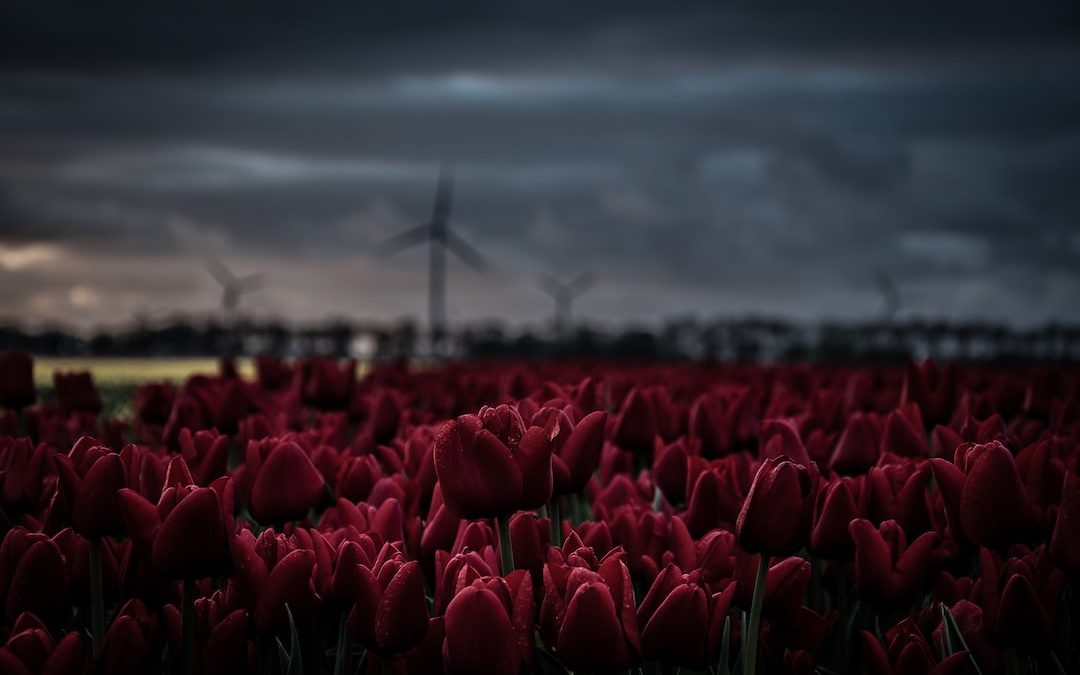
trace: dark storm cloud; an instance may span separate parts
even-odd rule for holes
[[[543,268],[568,276],[590,268],[604,281],[581,305],[582,312],[604,319],[648,318],[677,312],[776,313],[807,318],[868,316],[880,305],[870,280],[877,268],[896,276],[911,313],[1031,321],[1080,318],[1073,296],[1080,287],[1077,184],[1080,179],[1080,54],[1076,6],[1049,4],[1024,9],[972,4],[913,3],[872,11],[862,2],[717,7],[714,2],[478,3],[335,3],[303,8],[295,3],[189,4],[11,2],[0,8],[0,268],[5,277],[7,314],[80,321],[119,317],[145,306],[207,307],[216,293],[197,263],[206,252],[225,256],[242,270],[269,269],[275,286],[251,301],[254,310],[310,318],[336,313],[399,316],[422,306],[422,254],[377,262],[362,254],[371,243],[428,217],[438,160],[453,156],[459,168],[454,223],[498,265],[493,278],[453,269],[452,317],[532,318],[546,306],[527,281]]]

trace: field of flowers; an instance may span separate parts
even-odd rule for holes
[[[894,367],[776,366],[549,363],[449,364],[413,370],[403,363],[382,364],[358,379],[354,362],[257,358],[252,378],[223,363],[219,374],[137,386],[127,418],[103,416],[102,396],[88,373],[55,373],[49,402],[39,403],[31,357],[12,351],[0,356],[0,674],[80,673],[622,673],[1080,673],[1080,374],[1076,370],[923,363]]]

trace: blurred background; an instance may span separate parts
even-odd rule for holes
[[[674,346],[673,326],[695,326],[698,356],[728,325],[755,326],[747,341],[783,352],[798,348],[769,336],[793,330],[850,330],[864,348],[883,327],[919,325],[922,352],[942,323],[1021,344],[1035,333],[1066,344],[1080,315],[1080,10],[1075,3],[909,3],[881,8],[858,2],[732,4],[693,1],[556,3],[501,2],[319,3],[75,3],[10,0],[0,8],[0,342],[56,353],[197,352],[201,350],[372,351],[425,335],[429,319],[429,251],[421,234],[395,236],[432,221],[441,167],[452,207],[441,212],[453,235],[446,260],[445,319],[457,345],[550,336],[560,284],[580,280],[559,333],[649,334]],[[727,356],[747,347],[724,341]]]

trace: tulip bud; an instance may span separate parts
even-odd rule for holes
[[[736,534],[740,545],[748,552],[782,556],[794,553],[805,546],[809,539],[813,508],[813,479],[806,467],[792,462],[785,457],[767,459],[759,468],[739,514],[736,525]]]
[[[545,504],[552,495],[551,440],[552,431],[536,426],[527,427],[516,410],[506,404],[495,408],[484,407],[478,415],[464,415],[446,424],[435,440],[434,458],[436,471],[446,504],[457,517],[471,519],[507,515],[521,509],[534,510]]]
[[[11,349],[0,354],[0,408],[18,411],[35,403],[37,393],[33,377],[33,358],[21,350]]]

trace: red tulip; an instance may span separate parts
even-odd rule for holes
[[[249,486],[249,506],[252,516],[261,523],[279,524],[303,518],[318,504],[324,494],[324,482],[322,476],[314,466],[308,454],[293,441],[270,438],[257,442],[249,442],[246,455]]]
[[[632,452],[645,453],[652,449],[653,442],[660,430],[656,410],[645,393],[637,388],[633,388],[627,395],[614,421],[612,438],[622,449]]]
[[[50,623],[60,621],[71,604],[68,592],[68,576],[63,556],[58,546],[44,534],[28,532],[21,528],[14,528],[7,533],[0,548],[0,597],[3,601],[3,616],[10,622],[22,612],[30,611]]]
[[[760,428],[759,455],[761,459],[785,456],[797,463],[807,466],[811,464],[811,459],[801,439],[797,421],[790,418],[763,421]]]
[[[149,553],[154,568],[166,577],[176,579],[196,579],[228,576],[234,567],[229,544],[233,534],[233,505],[231,478],[222,478],[211,487],[198,487],[190,484],[191,477],[182,459],[176,456],[170,465],[168,484],[156,507],[136,492],[128,489],[120,490],[120,505],[131,537]]]
[[[876,415],[856,412],[848,420],[844,430],[839,439],[829,461],[829,468],[843,474],[856,474],[864,472],[876,463],[879,456],[879,439],[881,431],[881,421]]]
[[[906,534],[895,521],[886,521],[877,529],[866,519],[855,519],[850,524],[850,531],[855,544],[855,589],[860,598],[879,607],[900,607],[912,600],[924,583],[930,563],[930,556],[937,543],[937,533],[925,532],[908,545]]]
[[[318,357],[301,362],[296,369],[294,385],[304,404],[322,410],[342,410],[346,408],[352,395],[355,378],[356,361],[351,359],[340,365],[335,358]]]
[[[850,479],[838,478],[831,482],[826,490],[819,494],[815,510],[816,516],[811,535],[809,548],[815,556],[830,560],[851,560],[855,551],[855,545],[848,528],[849,523],[860,516],[852,487],[856,482]]]
[[[658,439],[654,448],[652,470],[653,477],[657,485],[661,490],[665,499],[671,504],[682,504],[686,499],[687,488],[688,458],[693,454],[698,454],[697,444],[688,441],[684,438],[680,438],[673,443],[667,445]]]
[[[921,414],[917,404],[912,403],[892,411],[886,416],[883,427],[880,452],[907,457],[925,457],[929,452],[929,445]]]
[[[965,444],[957,447],[955,465],[940,459],[931,459],[933,470],[944,499],[950,526],[967,540],[980,545],[999,547],[1025,540],[1036,531],[1038,518],[1037,513],[1020,479],[1013,456],[999,441],[983,444]]]
[[[354,502],[363,501],[367,498],[375,484],[382,476],[382,469],[374,455],[359,455],[345,458],[339,466],[336,477],[337,494]]]
[[[0,407],[17,411],[33,404],[36,400],[36,388],[33,376],[33,358],[23,351],[16,349],[10,349],[0,354]]]
[[[607,414],[597,410],[587,415],[574,424],[570,424],[569,417],[564,416],[560,417],[560,431],[553,443],[552,453],[553,495],[557,496],[577,493],[583,490],[597,468],[603,446]],[[532,417],[532,425],[545,427],[547,422],[542,410]],[[562,424],[568,425],[564,430]]]
[[[473,674],[511,675],[532,667],[533,659],[533,595],[530,574],[524,570],[514,570],[505,581],[499,577],[478,578],[456,594],[447,609],[445,623],[446,636],[444,646],[445,658],[448,671],[452,673]]]
[[[928,423],[932,425],[947,422],[957,391],[957,370],[955,364],[949,364],[940,368],[932,361],[928,359],[920,364],[908,361],[900,397],[901,406],[911,402],[917,403]]]
[[[895,675],[959,675],[969,666],[969,655],[962,651],[950,655],[938,662],[925,638],[914,623],[906,619],[886,632],[887,650],[878,642],[877,638],[867,631],[861,631],[867,672]]]
[[[527,428],[517,410],[506,405],[495,408],[483,407],[478,415],[464,415],[446,424],[435,440],[434,460],[445,503],[456,516],[469,519],[506,515],[518,510],[539,508],[550,499],[552,492],[552,479],[550,439],[557,430],[533,426]]]
[[[746,551],[771,555],[789,555],[804,547],[809,540],[814,498],[813,479],[806,467],[792,462],[785,457],[767,459],[760,466],[738,516],[736,531],[739,543]]]
[[[633,588],[627,568],[615,555],[609,555],[600,566],[598,573],[582,567],[560,569],[549,564],[545,568],[545,607],[540,614],[547,618],[556,657],[568,668],[574,670],[607,672],[625,670],[636,662],[641,650],[633,596]]]
[[[119,489],[131,487],[139,487],[138,470],[140,463],[140,451],[134,446],[128,446],[119,454],[98,444],[92,438],[82,437],[72,448],[68,455],[58,457],[57,466],[59,480],[58,485],[57,503],[76,531],[88,538],[122,535],[125,531],[118,498]]]
[[[243,609],[237,609],[230,612],[223,604],[221,595],[216,593],[213,597],[196,599],[194,608],[195,638],[194,646],[196,661],[200,666],[198,672],[210,675],[249,672],[249,651],[254,648],[248,638],[250,620],[249,613]],[[180,610],[175,605],[168,605],[163,610],[167,639],[168,654],[172,657],[174,667],[179,667],[184,647],[182,637],[182,618]]]
[[[695,537],[715,528],[732,529],[745,502],[744,496],[751,481],[752,460],[748,454],[738,453],[709,461],[696,456],[689,457],[687,464],[687,509],[683,516],[689,530]]]
[[[677,565],[669,565],[656,578],[637,611],[637,620],[641,630],[641,641],[644,658],[666,664],[701,669],[715,656],[712,647],[722,632],[724,620],[733,602],[735,587],[729,584],[725,592],[711,595],[700,582],[700,576],[683,574]]]
[[[254,616],[256,634],[263,637],[287,631],[289,611],[297,625],[308,625],[316,615],[322,598],[316,592],[313,576],[316,558],[313,550],[297,549],[284,555],[270,568],[258,593]],[[238,568],[243,563],[237,561]]]
[[[254,359],[256,378],[259,387],[267,391],[276,391],[287,388],[293,377],[292,367],[283,359],[269,355],[256,355]]]
[[[57,402],[64,413],[83,412],[97,415],[102,411],[103,405],[100,395],[89,372],[83,372],[63,373],[58,371],[53,373],[53,379]]]
[[[742,387],[728,387],[700,395],[691,406],[687,417],[688,437],[700,441],[703,457],[718,457],[732,452],[753,442],[758,436],[758,422],[749,390]]]
[[[51,497],[56,485],[56,469],[55,452],[45,444],[40,444],[34,449],[29,438],[16,438],[9,436],[0,436],[0,505],[9,515],[29,510],[33,513],[38,513]]]
[[[383,654],[398,654],[406,651],[420,642],[426,633],[429,618],[419,563],[415,561],[405,561],[404,556],[389,545],[385,545],[370,569],[360,565],[359,592],[349,620],[350,633],[366,647]]]

